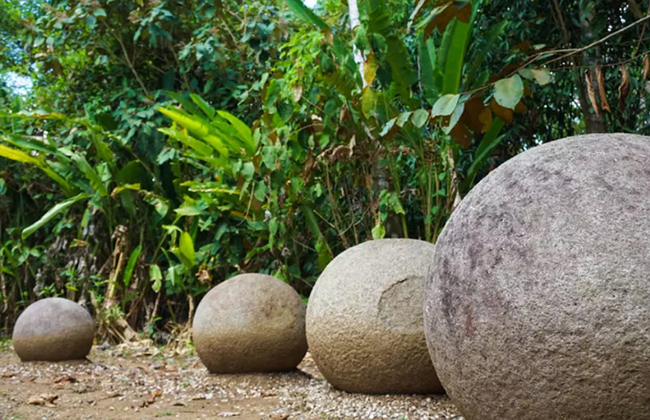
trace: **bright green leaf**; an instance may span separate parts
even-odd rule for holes
[[[142,246],[138,245],[131,254],[126,267],[124,273],[123,279],[125,287],[129,287],[133,272],[139,257],[142,251]]]
[[[174,210],[178,215],[185,216],[194,216],[202,214],[209,207],[206,203],[202,201],[196,202],[192,201],[190,202],[186,202],[178,208]]]
[[[162,284],[162,273],[160,267],[156,264],[151,264],[149,268],[149,273],[150,279],[153,283],[152,288],[154,292],[158,293],[161,288]]]
[[[87,198],[90,196],[83,194],[78,195],[63,201],[59,203],[54,206],[43,215],[38,221],[22,230],[22,239],[24,240],[41,227],[58,215],[66,210],[74,204],[79,201]]]
[[[373,240],[377,240],[382,239],[385,237],[386,231],[384,226],[380,224],[378,224],[373,228],[371,232]]]
[[[363,89],[362,100],[362,112],[366,117],[370,117],[374,112],[376,105],[376,96],[374,90],[369,86]]]
[[[180,255],[184,265],[190,269],[195,265],[196,259],[193,241],[191,235],[187,232],[183,232],[180,237],[179,244],[179,249]]]

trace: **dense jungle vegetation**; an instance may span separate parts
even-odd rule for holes
[[[630,132],[650,135],[650,37],[648,1],[574,0],[507,1],[503,0],[321,0],[309,8],[299,0],[4,0],[0,5],[0,210],[0,330],[9,331],[18,311],[41,296],[63,296],[86,304],[96,316],[103,337],[117,341],[142,333],[157,337],[191,318],[199,297],[217,283],[240,272],[267,272],[293,285],[305,298],[325,265],[343,249],[376,237],[410,237],[434,242],[454,207],[481,177],[510,157],[537,144],[586,132]]]

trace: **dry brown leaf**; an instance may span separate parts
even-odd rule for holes
[[[15,376],[17,374],[14,372],[5,372],[2,374],[2,378],[11,378]]]
[[[491,126],[493,121],[492,112],[490,108],[489,107],[485,107],[479,116],[479,119],[483,126],[481,130],[481,133],[486,133],[489,129]]]
[[[606,95],[604,74],[600,66],[596,68],[596,73],[598,84],[601,106],[604,111],[611,112],[610,107],[607,100]]]
[[[491,108],[494,113],[494,115],[503,120],[510,125],[513,121],[513,110],[500,106],[493,98],[490,104]]]
[[[440,5],[431,12],[437,15],[429,22],[429,23],[426,27],[424,33],[424,39],[426,39],[430,36],[434,29],[438,29],[439,33],[443,33],[448,24],[455,18],[462,22],[469,22],[472,11],[471,3],[460,4],[460,8],[456,3],[448,0],[445,4]]]
[[[350,119],[351,115],[347,107],[348,106],[343,105],[341,108],[339,118],[339,123],[341,123],[346,120],[349,119]]]
[[[74,377],[69,375],[64,375],[54,379],[54,383],[58,384],[67,382],[68,383],[76,383],[77,381],[78,380]]]
[[[518,114],[526,114],[528,110],[527,106],[522,102],[524,101],[519,101],[515,107],[514,112]]]
[[[468,147],[471,143],[472,137],[472,133],[468,130],[464,124],[458,123],[450,132],[451,137],[460,145],[463,147]]]
[[[523,41],[511,48],[511,51],[516,51],[518,50],[522,52],[526,53],[532,49],[532,43],[529,41]]]
[[[354,153],[354,149],[356,145],[356,137],[353,135],[348,145],[349,151],[349,155],[350,159],[352,157]]]
[[[108,391],[107,394],[106,399],[116,398],[119,397],[123,396],[123,394],[121,392],[117,391]]]
[[[289,414],[270,414],[269,416],[271,420],[286,420],[289,418]]]
[[[154,389],[151,393],[149,400],[146,402],[149,404],[153,404],[156,400],[157,398],[162,397],[163,393],[160,389]]]
[[[473,131],[477,133],[483,132],[486,122],[484,119],[486,109],[489,114],[490,124],[491,122],[491,112],[488,107],[485,106],[482,99],[477,97],[474,97],[465,102],[465,109],[459,121],[463,123]]]
[[[312,149],[308,149],[306,161],[305,159],[305,166],[303,175],[303,179],[304,179],[306,184],[307,184],[311,177],[311,175],[312,171],[316,164],[316,160],[313,153]]]
[[[322,30],[322,31],[328,44],[333,45],[333,35],[331,31],[332,30],[326,29]]]
[[[599,115],[599,110],[594,87],[591,73],[588,69],[585,73],[585,81],[587,86],[588,96],[591,103],[594,111],[597,116]]]
[[[27,403],[30,405],[45,405],[45,400],[38,396],[33,396],[29,398]]]
[[[646,55],[644,58],[643,63],[643,77],[644,79],[648,79],[650,76],[650,55]]]
[[[619,102],[619,106],[621,111],[625,111],[626,104],[626,100],[630,92],[630,87],[629,74],[627,68],[622,64],[620,68],[621,70],[621,84],[618,90],[619,94],[618,96]]]
[[[263,391],[261,394],[262,397],[264,398],[269,397],[273,397],[278,395],[278,393],[276,392],[271,392]]]
[[[52,394],[41,394],[38,396],[33,396],[29,398],[28,403],[30,405],[38,405],[48,407],[55,407],[54,401],[58,399],[58,395]]]

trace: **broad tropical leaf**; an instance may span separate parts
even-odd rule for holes
[[[123,280],[125,287],[129,287],[131,280],[133,272],[139,257],[142,251],[142,246],[138,245],[131,254],[124,272]]]
[[[179,242],[179,251],[181,259],[186,267],[191,269],[196,263],[196,259],[193,240],[188,232],[183,232],[180,237]]]
[[[76,153],[78,154],[73,155],[72,159],[75,163],[81,172],[85,175],[93,189],[96,192],[101,196],[104,197],[108,196],[108,191],[106,186],[99,175],[97,173],[90,165],[83,155]]]
[[[329,26],[322,20],[309,8],[300,0],[284,0],[289,7],[298,17],[306,22],[313,24],[319,28],[319,29],[331,32]]]
[[[24,229],[23,230],[21,235],[23,240],[28,237],[37,230],[55,217],[63,212],[77,202],[87,198],[89,198],[89,196],[85,194],[78,194],[78,195],[63,201],[59,203],[54,206],[43,215],[38,221]]]

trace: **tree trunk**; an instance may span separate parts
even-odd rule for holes
[[[360,26],[361,24],[359,16],[359,12],[357,2],[357,0],[348,0],[349,15],[350,21],[350,28],[352,32],[352,38],[354,39],[355,35],[354,32],[356,27]],[[364,89],[367,85],[364,75],[364,66],[365,60],[361,52],[353,45],[353,55],[355,61],[359,67],[359,71],[361,75],[362,82]]]

